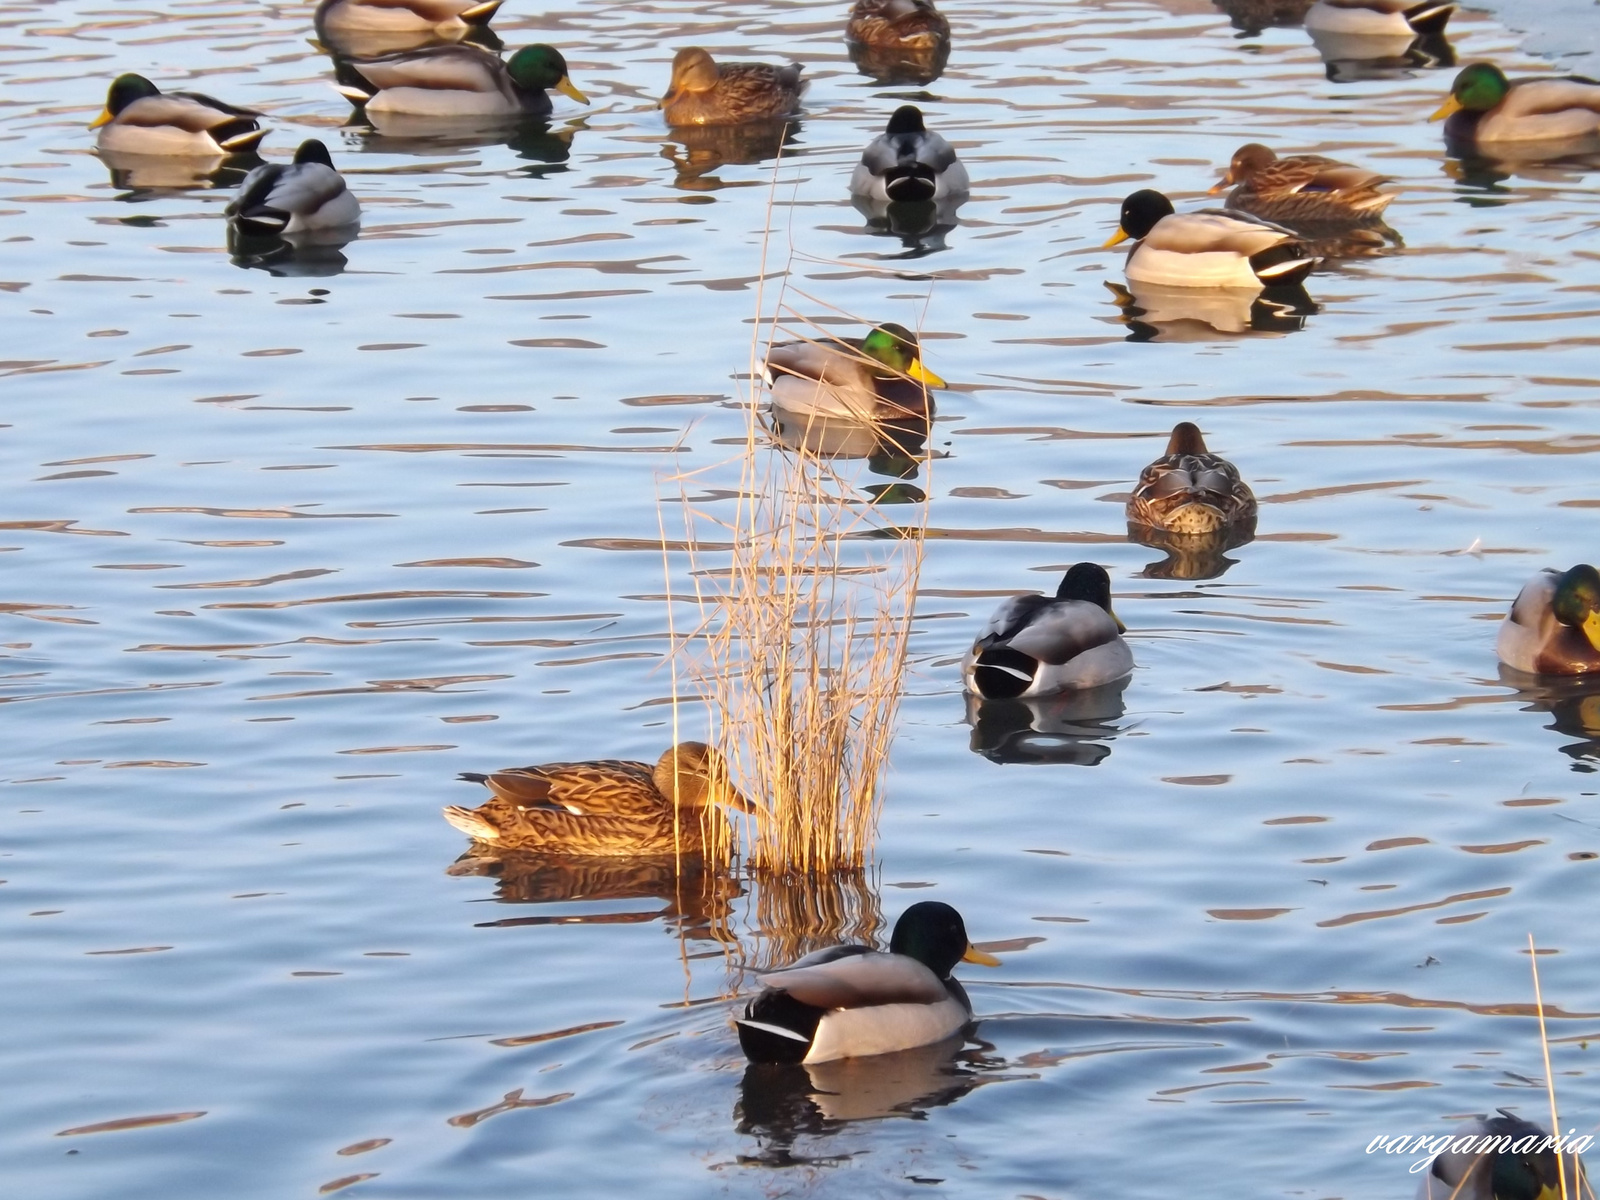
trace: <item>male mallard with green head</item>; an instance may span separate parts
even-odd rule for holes
[[[1311,224],[1324,227],[1343,224],[1374,224],[1395,195],[1380,189],[1388,178],[1368,170],[1318,155],[1297,155],[1280,158],[1268,146],[1251,142],[1237,149],[1222,180],[1208,190],[1214,195],[1234,185],[1225,205],[1288,226]]]
[[[947,387],[946,382],[923,365],[917,336],[897,323],[888,323],[875,327],[865,338],[783,343],[769,347],[764,373],[774,409],[793,419],[835,418],[866,422],[907,417],[928,417],[933,405],[927,389]]]
[[[535,116],[549,116],[553,107],[548,91],[553,89],[585,105],[589,100],[571,81],[563,55],[551,45],[539,44],[523,47],[504,63],[497,55],[469,43],[427,47],[350,63],[350,68],[371,85],[371,90],[340,86],[339,91],[369,114],[399,114],[441,118]]]
[[[1183,536],[1209,537],[1231,530],[1254,529],[1257,513],[1257,500],[1232,463],[1208,450],[1198,426],[1186,420],[1174,426],[1164,455],[1145,467],[1125,506],[1128,523]]]
[[[1166,195],[1148,188],[1130,194],[1122,203],[1117,232],[1103,245],[1108,248],[1132,237],[1137,242],[1126,259],[1125,272],[1130,281],[1178,287],[1262,287],[1300,284],[1317,263],[1293,231],[1246,213],[1208,210],[1178,215]]]
[[[183,157],[212,157],[245,152],[254,149],[268,131],[259,122],[262,113],[228,104],[204,94],[184,91],[162,92],[154,83],[139,74],[127,73],[120,75],[109,85],[105,107],[89,127],[98,131],[96,146],[103,151],[133,155]]]
[[[708,52],[698,46],[680,49],[674,57],[668,90],[659,103],[668,126],[735,125],[748,122],[771,121],[796,115],[804,85],[801,80],[802,67],[796,63],[781,68],[762,63],[739,62],[717,63]]]
[[[961,916],[952,906],[935,900],[912,904],[896,922],[887,954],[859,945],[834,946],[809,954],[790,966],[758,976],[765,989],[749,1003],[736,1025],[741,1046],[751,1061],[815,1063],[894,1052],[940,1042],[959,1031],[972,1017],[971,1003],[961,985],[949,975],[959,961],[999,966],[999,960],[971,945]]]
[[[1073,565],[1065,574],[1053,598],[1030,592],[1007,599],[996,611],[964,657],[962,671],[966,690],[988,699],[1015,699],[1097,687],[1130,675],[1134,665],[1130,649],[1121,635],[1126,629],[1112,611],[1109,575],[1099,565],[1086,562]]]
[[[1533,674],[1574,675],[1600,672],[1600,572],[1588,564],[1579,564],[1564,572],[1546,567],[1522,588],[1497,634],[1498,659],[1513,668]]]
[[[753,813],[754,805],[733,786],[724,757],[703,743],[685,741],[665,752],[655,765],[622,760],[553,763],[503,770],[491,774],[463,773],[461,779],[485,784],[494,796],[475,810],[453,805],[445,807],[442,814],[451,825],[496,851],[529,850],[584,856],[639,856],[699,853],[704,843],[701,821],[711,807]]]
[[[1570,140],[1600,133],[1600,81],[1579,76],[1530,78],[1512,81],[1493,63],[1481,62],[1465,66],[1454,79],[1450,97],[1431,115],[1430,120],[1446,120],[1445,137],[1451,141],[1476,144],[1510,141]]]
[[[1450,1128],[1452,1146],[1462,1139],[1475,1139],[1480,1149],[1445,1150],[1434,1158],[1418,1187],[1415,1200],[1589,1200],[1595,1195],[1589,1186],[1578,1154],[1557,1153],[1553,1140],[1538,1124],[1519,1118],[1503,1107],[1497,1117],[1478,1117]]]

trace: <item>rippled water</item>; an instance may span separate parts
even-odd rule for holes
[[[1584,692],[1519,692],[1496,673],[1493,625],[1535,568],[1594,557],[1600,202],[1583,164],[1495,170],[1446,159],[1432,111],[1451,71],[1406,68],[1335,83],[1299,28],[1245,35],[1203,0],[954,5],[950,68],[929,88],[880,87],[854,73],[840,37],[844,3],[595,5],[540,16],[513,0],[495,24],[507,44],[558,43],[593,107],[559,100],[551,131],[436,140],[352,131],[302,4],[68,2],[0,7],[0,258],[5,659],[0,1148],[14,1196],[293,1196],[710,1195],[1405,1195],[1405,1162],[1361,1152],[1377,1133],[1448,1131],[1447,1116],[1507,1105],[1544,1112],[1526,937],[1537,937],[1565,1125],[1592,1131],[1600,1105],[1586,1039],[1600,1036],[1599,976],[1587,906],[1600,865],[1600,717]],[[753,899],[724,885],[551,870],[507,878],[446,872],[464,846],[438,808],[475,799],[454,772],[569,756],[656,756],[670,738],[656,478],[721,461],[737,437],[773,162],[669,139],[653,106],[678,45],[804,60],[812,91],[776,176],[774,267],[823,305],[927,328],[928,364],[955,385],[940,401],[915,656],[873,881],[885,917],[927,896],[957,904],[976,939],[1016,943],[1000,971],[965,971],[981,1022],[961,1055],[804,1080],[747,1071],[728,1024],[731,960],[708,935],[722,915],[748,947]],[[1194,200],[1241,141],[1257,139],[1370,163],[1404,183],[1389,214],[1405,252],[1330,265],[1308,283],[1317,309],[1254,334],[1122,319],[1120,252],[1101,249],[1124,193],[1148,185]],[[361,238],[297,276],[231,264],[221,214],[227,193],[120,187],[88,149],[107,77],[129,69],[270,111],[269,157],[321,133],[367,209]],[[1065,737],[968,727],[955,661],[997,594],[1053,581],[1077,557],[1108,563],[1140,668],[1111,712],[1058,714]],[[1167,579],[1162,553],[1125,542],[1121,498],[1177,419],[1188,417],[1239,465],[1263,501],[1258,537],[1212,580]],[[976,185],[956,227],[917,246],[870,231],[843,194],[847,168],[893,106],[910,97],[957,143]],[[1462,11],[1451,24],[1458,54],[1540,70],[1489,17]]]

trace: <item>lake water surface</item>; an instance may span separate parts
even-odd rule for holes
[[[1600,1118],[1600,959],[1592,915],[1600,869],[1600,700],[1579,691],[1520,691],[1496,670],[1494,626],[1536,568],[1594,559],[1600,440],[1600,192],[1584,163],[1497,170],[1449,159],[1434,124],[1451,68],[1329,74],[1301,28],[1244,33],[1207,0],[954,3],[951,64],[929,87],[877,85],[855,72],[840,36],[846,4],[683,0],[549,9],[511,0],[494,25],[508,45],[555,42],[592,107],[559,99],[550,130],[444,138],[351,130],[304,3],[67,0],[0,6],[0,404],[4,763],[0,765],[0,1156],[9,1196],[47,1198],[570,1196],[1409,1196],[1408,1161],[1362,1153],[1376,1134],[1448,1132],[1452,1118],[1505,1106],[1547,1121],[1526,939],[1536,937],[1564,1126],[1592,1132]],[[761,954],[748,886],[550,869],[500,877],[449,871],[465,844],[438,809],[480,797],[454,774],[546,759],[658,755],[671,738],[657,480],[723,461],[738,438],[770,199],[773,268],[823,306],[925,328],[926,362],[949,381],[919,485],[931,498],[916,635],[867,913],[937,897],[960,907],[975,940],[1019,943],[999,970],[963,969],[980,1021],[961,1053],[807,1079],[747,1069],[729,1024],[740,959]],[[1243,140],[1348,158],[1394,175],[1403,252],[1330,264],[1307,284],[1317,308],[1235,335],[1187,321],[1128,324],[1107,283],[1123,284],[1121,250],[1101,250],[1125,193],[1151,185],[1193,204]],[[230,262],[220,192],[124,185],[89,150],[107,79],[128,69],[270,112],[269,158],[321,135],[366,207],[361,238],[295,275]],[[967,725],[956,660],[1000,594],[1053,583],[1078,558],[1106,563],[1139,666],[1116,712],[1066,715],[1067,733],[1019,738]],[[1121,499],[1177,419],[1196,420],[1262,498],[1259,534],[1218,577],[1185,581],[1125,535]],[[678,46],[806,63],[808,108],[779,164],[669,137],[654,106]],[[869,229],[843,190],[861,146],[909,99],[957,144],[975,183],[956,227],[917,246]],[[1523,74],[1548,69],[1488,15],[1457,13],[1455,51]]]

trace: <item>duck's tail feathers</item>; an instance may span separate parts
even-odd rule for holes
[[[810,1047],[811,1039],[805,1035],[774,1024],[746,1019],[736,1019],[735,1024],[741,1047],[751,1061],[769,1063],[797,1063],[803,1060]]]
[[[937,177],[932,167],[920,162],[899,163],[884,172],[885,188],[888,199],[897,203],[910,202],[925,202],[934,198],[937,186]]]
[[[469,772],[462,772],[457,775],[458,780],[468,782],[480,784],[486,784],[489,777],[485,773]]]
[[[479,4],[462,11],[458,16],[466,24],[481,25],[488,23],[502,5],[503,0],[487,0],[487,2]]]
[[[364,105],[371,99],[373,93],[368,92],[350,85],[336,84],[334,89],[357,107]]]
[[[1281,286],[1301,283],[1320,262],[1320,258],[1307,256],[1302,246],[1295,242],[1284,242],[1252,257],[1250,261],[1253,270],[1262,283],[1269,286]]]
[[[234,220],[240,232],[250,235],[269,237],[282,233],[291,219],[291,214],[270,208],[260,207],[247,212],[240,212]]]
[[[1405,16],[1408,23],[1418,34],[1435,34],[1442,33],[1456,7],[1455,3],[1445,3],[1425,2],[1406,10]]]
[[[990,699],[1011,699],[1019,697],[1031,687],[1040,664],[1038,660],[1007,645],[986,649],[979,654],[973,672],[973,684],[980,696]]]
[[[443,807],[442,814],[447,822],[460,831],[477,840],[490,842],[498,840],[500,834],[499,830],[482,817],[475,810],[453,805]]]

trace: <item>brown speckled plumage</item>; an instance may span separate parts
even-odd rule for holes
[[[931,0],[857,0],[848,18],[846,30],[846,38],[876,48],[909,50],[914,49],[931,51],[941,45],[947,46],[950,38],[950,28],[947,20],[935,7]]]
[[[1279,159],[1271,149],[1258,143],[1250,143],[1235,152],[1225,177],[1212,191],[1219,191],[1230,184],[1237,185],[1227,199],[1226,206],[1293,227],[1304,225],[1377,224],[1394,194],[1380,190],[1387,177],[1365,169],[1317,155],[1299,155]]]
[[[799,64],[778,67],[762,63],[716,63],[708,53],[697,46],[680,50],[674,58],[670,87],[660,102],[668,125],[728,125],[777,119],[797,114],[803,86]]]
[[[1254,529],[1258,506],[1252,492],[1231,462],[1207,451],[1199,428],[1189,422],[1181,422],[1174,428],[1164,455],[1145,467],[1125,506],[1129,524],[1156,528],[1176,535],[1209,537],[1225,529]]]
[[[624,760],[553,763],[505,770],[488,775],[464,774],[461,778],[487,785],[494,797],[476,809],[448,805],[444,810],[445,819],[478,842],[502,850],[537,850],[579,855],[699,854],[703,844],[702,819],[724,819],[705,812],[712,805],[751,811],[751,805],[730,784],[722,757],[701,743],[683,743],[665,753],[656,765]],[[672,797],[675,766],[677,806]]]

